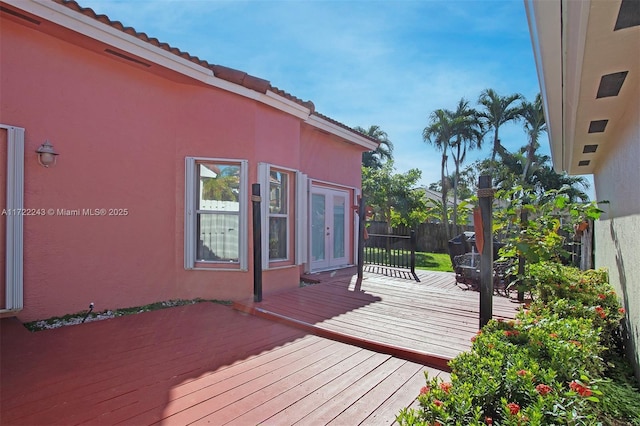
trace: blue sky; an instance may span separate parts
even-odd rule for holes
[[[130,1],[78,0],[81,4],[211,63],[231,67],[268,80],[275,86],[315,105],[317,111],[351,127],[379,125],[395,145],[395,166],[399,173],[415,167],[422,171],[422,185],[438,181],[440,176],[440,153],[421,139],[431,111],[440,108],[454,109],[459,99],[464,96],[474,107],[482,89],[492,88],[502,95],[520,93],[532,102],[539,88],[523,2],[519,0],[477,1],[432,0],[428,1],[397,0],[377,1],[318,0],[302,1],[270,0],[232,1],[210,0],[142,0]],[[527,142],[521,124],[501,127],[501,140],[508,149],[515,150]],[[481,151],[473,152],[467,161],[488,157],[491,143],[488,137]],[[541,151],[549,153],[548,140],[543,135]]]

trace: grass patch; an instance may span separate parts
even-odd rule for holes
[[[112,318],[128,315],[143,313],[177,306],[181,306],[204,302],[216,303],[226,305],[230,305],[234,302],[229,301],[198,299],[184,300],[181,299],[157,302],[152,303],[147,305],[110,310],[106,310],[99,312],[92,312],[87,315],[87,311],[80,312],[69,314],[59,317],[53,317],[43,320],[39,320],[23,324],[28,330],[34,332],[49,329],[59,328],[64,326],[81,324],[86,315],[84,322],[90,322]]]
[[[388,253],[385,249],[379,248],[366,248],[365,257],[365,263],[368,259],[372,259],[372,264],[381,264],[394,267],[409,268],[409,259],[410,251],[402,249],[391,249]],[[416,252],[416,269],[436,271],[447,272],[453,272],[450,256],[446,253]]]
[[[437,271],[448,272],[453,272],[450,256],[445,253],[438,253],[416,252],[416,269]]]

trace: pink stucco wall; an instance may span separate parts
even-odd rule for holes
[[[249,183],[257,181],[257,162],[266,162],[303,171],[311,177],[359,188],[361,148],[341,142],[303,124],[299,119],[235,94],[197,84],[184,84],[154,73],[155,64],[149,69],[135,65],[87,48],[92,46],[84,37],[59,39],[4,16],[0,28],[0,51],[2,55],[0,79],[1,104],[0,122],[25,128],[25,207],[63,209],[128,209],[127,216],[62,216],[26,217],[24,221],[24,283],[25,307],[18,317],[25,321],[82,311],[93,301],[97,310],[142,305],[156,301],[180,298],[240,299],[252,296],[252,264],[249,271],[186,271],[183,266],[184,192],[184,160],[186,156],[249,159]],[[265,273],[265,292],[298,285],[299,268],[293,267]],[[60,154],[57,165],[46,170],[37,163],[34,150],[48,138]],[[249,260],[252,248],[249,241]]]

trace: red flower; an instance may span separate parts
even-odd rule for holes
[[[545,384],[538,384],[535,388],[538,393],[542,396],[544,396],[552,392],[552,388],[549,386]]]
[[[485,419],[485,423],[488,425],[493,425],[493,421],[491,417],[486,417]]]
[[[596,313],[602,318],[604,319],[606,316],[606,312],[601,306],[597,306],[595,309]]]
[[[452,384],[447,382],[444,382],[440,384],[441,391],[442,389],[445,393],[449,393],[450,389],[452,388]]]
[[[589,388],[573,380],[570,384],[570,389],[574,391],[580,395],[584,397],[588,397],[591,396],[592,392]]]
[[[625,308],[621,307],[618,310],[619,313],[624,314],[626,312]]]
[[[443,402],[437,399],[436,398],[433,402],[433,404],[437,406],[437,407],[441,407],[443,404]]]
[[[517,336],[521,333],[517,330],[506,330],[505,329],[504,334],[507,337],[513,336]]]
[[[606,299],[606,295],[602,294],[599,294],[598,297],[602,300]]]
[[[520,410],[520,406],[516,403],[508,403],[507,406],[509,410],[512,415],[517,415]]]
[[[519,376],[523,377],[527,375],[528,372],[526,370],[522,369],[517,372],[518,376]]]
[[[420,394],[423,395],[428,394],[430,391],[430,387],[426,386],[423,386],[420,391]]]

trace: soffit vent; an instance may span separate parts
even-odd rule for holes
[[[598,147],[598,145],[597,144],[594,144],[590,145],[584,145],[583,149],[583,153],[595,153]]]
[[[617,19],[614,29],[614,31],[631,27],[640,25],[640,0],[622,0]]]
[[[139,64],[146,67],[151,67],[151,65],[147,63],[121,53],[113,50],[111,49],[105,49],[105,52],[118,57],[126,60],[132,62]]]
[[[596,98],[602,98],[606,97],[617,96],[619,93],[627,75],[629,71],[623,71],[602,76],[601,79]]]
[[[0,6],[0,11],[14,16],[27,21],[36,25],[40,25],[42,23],[41,22],[35,19],[23,14],[13,10],[3,7]]]
[[[597,120],[591,121],[589,126],[588,133],[600,133],[604,132],[606,127],[608,123],[608,120],[604,119],[606,120]]]
[[[580,162],[579,160],[578,166],[588,166],[590,164],[590,160],[581,160]]]

